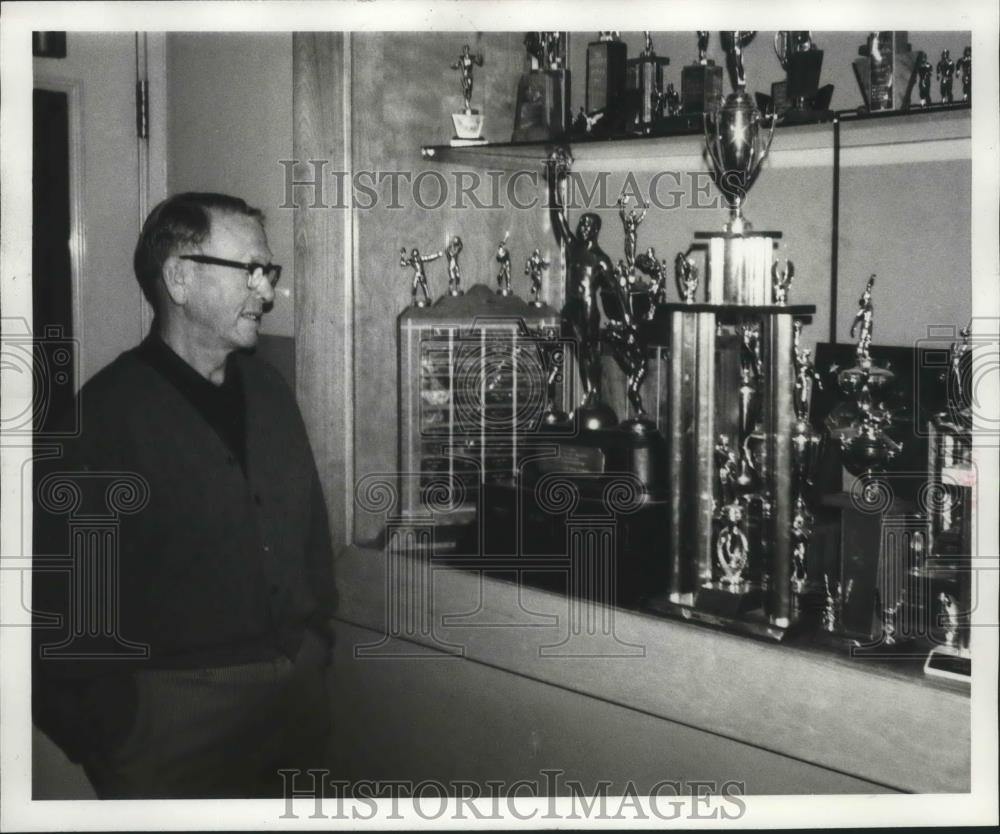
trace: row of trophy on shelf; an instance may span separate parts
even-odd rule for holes
[[[447,262],[448,278],[447,296],[459,297],[465,292],[462,288],[462,274],[458,258],[464,247],[461,237],[456,235],[451,237],[445,249],[424,256],[415,246],[408,253],[406,247],[400,248],[400,267],[413,269],[411,292],[413,307],[424,308],[430,306],[431,302],[427,281],[426,264],[445,257]],[[526,260],[524,271],[530,282],[531,306],[542,307],[544,303],[541,298],[543,275],[551,262],[543,257],[539,248],[535,248]],[[496,294],[505,297],[513,296],[511,251],[508,245],[509,231],[496,247],[495,259],[499,266],[496,278]]]
[[[570,71],[567,65],[567,32],[528,32],[524,39],[531,68],[519,78],[512,141],[544,141],[576,135],[604,136],[656,132],[696,127],[702,114],[718,109],[723,97],[723,68],[707,57],[710,31],[696,31],[698,58],[681,69],[680,90],[665,78],[670,58],[657,54],[650,31],[644,32],[644,47],[636,58],[630,58],[619,32],[600,32],[597,40],[588,44],[586,56],[585,102],[573,119],[570,114]],[[946,48],[935,66],[924,51],[913,51],[905,32],[879,31],[870,33],[852,64],[868,112],[909,108],[915,87],[919,107],[931,105],[932,75],[939,83],[940,103],[949,104],[957,100],[952,88],[957,74],[961,84],[961,101],[970,102],[972,69],[971,46],[955,62]],[[776,31],[773,48],[786,79],[771,84],[770,95],[756,93],[760,107],[774,112],[785,124],[829,119],[833,86],[819,84],[824,54],[808,31]],[[484,56],[465,45],[451,67],[460,72],[464,105],[462,112],[453,114],[454,145],[483,144],[484,115],[472,107],[473,69],[484,66]],[[745,86],[743,50],[756,36],[756,31],[721,31],[719,35],[733,86]]]
[[[908,33],[904,31],[878,31],[870,34],[865,44],[860,47],[852,65],[868,111],[907,109],[913,105],[913,93],[916,86],[918,106],[926,107],[932,104],[932,77],[939,82],[939,104],[953,104],[956,100],[953,88],[956,73],[960,79],[962,91],[960,102],[971,102],[972,67],[971,46],[965,47],[963,54],[957,62],[951,58],[950,49],[943,50],[936,65],[932,64],[925,51],[915,51],[908,40]]]

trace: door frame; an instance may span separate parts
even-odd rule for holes
[[[167,196],[167,97],[166,32],[136,32],[136,80],[145,79],[148,85],[148,99],[150,103],[149,132],[147,139],[136,138],[138,149],[138,205],[140,226],[151,208]],[[33,70],[32,88],[64,93],[67,97],[69,134],[70,250],[73,339],[82,343],[85,330],[82,299],[82,278],[86,273],[85,214],[84,193],[86,147],[82,124],[86,103],[82,81],[64,76],[56,65]],[[153,318],[152,308],[140,294],[140,308],[136,313],[142,333],[148,332]],[[82,385],[83,376],[80,372],[75,379],[76,390]]]

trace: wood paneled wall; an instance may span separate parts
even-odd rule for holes
[[[314,201],[308,191],[303,191],[294,215],[294,257],[297,282],[295,312],[296,364],[296,391],[313,447],[328,507],[334,547],[349,542],[353,486],[348,477],[351,469],[353,402],[353,244],[350,212],[313,208]],[[296,33],[293,37],[293,85],[294,153],[297,160],[327,160],[327,168],[346,170],[350,159],[350,132],[345,127],[350,109],[349,35],[344,33]],[[311,179],[311,166],[298,165],[296,180]]]

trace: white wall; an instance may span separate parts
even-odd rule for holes
[[[144,334],[142,323],[142,296],[134,276],[132,258],[139,229],[135,95],[135,34],[68,32],[65,59],[33,58],[34,86],[68,92],[70,111],[71,200],[79,225],[71,230],[70,249],[74,262],[76,299],[74,337],[79,341],[80,385],[122,352],[138,344]]]
[[[278,208],[283,201],[284,171],[278,160],[292,159],[292,66],[291,33],[177,33],[167,36],[168,116],[168,193],[191,190],[216,191],[240,197],[265,212],[268,237],[275,261],[284,267],[273,310],[264,318],[263,334],[292,337],[294,295],[286,296],[284,290],[294,290],[292,210]]]

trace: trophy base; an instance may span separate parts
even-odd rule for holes
[[[928,655],[923,668],[924,673],[928,675],[958,681],[967,684],[971,684],[972,660],[968,652],[950,646],[941,646],[933,648]]]
[[[710,62],[704,65],[698,64],[685,66],[682,70],[681,90],[682,106],[682,112],[689,114],[699,114],[716,109],[720,106],[722,98],[723,82],[723,68]]]
[[[659,92],[664,89],[663,78],[665,69],[669,64],[669,57],[642,56],[627,61],[627,76],[626,89],[629,100],[629,123],[632,131],[642,133],[651,133],[654,122],[658,119],[656,102]]]
[[[612,407],[603,402],[598,400],[593,402],[581,404],[574,412],[573,416],[577,421],[581,431],[594,431],[615,428],[618,424],[618,418]]]
[[[772,84],[770,97],[760,93],[755,94],[756,101],[762,112],[768,112],[772,110],[777,114],[780,124],[786,125],[807,124],[829,121],[833,119],[835,114],[829,107],[834,90],[833,85],[825,85],[807,96],[793,96],[788,93],[788,82],[782,81]]]
[[[542,419],[542,424],[551,427],[562,427],[570,424],[570,418],[568,413],[560,410],[551,410],[544,413]]]
[[[452,114],[452,118],[455,132],[455,139],[461,140],[480,139],[482,133],[484,122],[484,117],[475,110],[469,112],[458,113]]]
[[[807,108],[790,107],[780,116],[779,123],[785,126],[811,124],[832,121],[835,115],[833,111],[828,109],[824,110],[819,110]]]
[[[628,418],[620,424],[621,429],[631,434],[639,436],[646,436],[658,431],[655,423],[646,416]]]
[[[702,608],[693,603],[691,594],[678,594],[676,600],[667,594],[657,594],[646,601],[642,609],[650,613],[718,628],[725,631],[777,642],[783,641],[798,630],[797,625],[772,623],[760,608],[751,608],[735,615],[726,614]],[[724,609],[732,609],[733,601],[721,604]],[[700,589],[694,597],[700,599],[707,589]],[[731,595],[731,592],[720,589],[720,593]]]
[[[759,586],[744,583],[737,585],[728,585],[721,583],[713,583],[698,590],[695,595],[695,607],[703,613],[727,619],[740,618],[763,605],[763,594]]]
[[[781,232],[769,231],[753,232],[748,229],[749,223],[741,216],[737,216],[722,233],[708,232],[695,232],[695,240],[708,240],[708,251],[706,285],[706,297],[711,304],[770,305],[773,299],[773,281],[772,270],[775,250],[781,237]]]
[[[585,97],[585,110],[588,114],[615,106],[625,88],[627,71],[627,45],[620,41],[600,41],[588,44],[587,51]]]
[[[573,484],[579,491],[579,499],[571,510],[553,506],[552,500],[535,489],[532,483],[503,484],[492,487],[484,509],[490,534],[484,543],[487,550],[506,558],[515,552],[519,579],[522,583],[584,601],[588,606],[598,602],[639,611],[651,587],[663,587],[668,580],[660,544],[667,536],[668,515],[662,502],[647,500],[635,511],[611,516],[603,495],[603,488],[617,480],[615,476],[574,478],[573,474],[562,475],[565,461],[555,461],[552,470],[560,473],[559,482]],[[587,563],[602,570],[583,572],[578,569]],[[601,542],[587,554],[587,542]],[[572,451],[563,445],[561,451],[567,455]],[[571,558],[553,559],[554,553]]]
[[[818,91],[824,52],[820,49],[812,49],[807,51],[794,53],[788,56],[787,61],[786,91],[788,99],[792,102],[813,97]]]
[[[703,118],[701,113],[682,113],[662,117],[653,122],[651,134],[669,134],[686,131],[699,130],[703,129]]]
[[[606,482],[602,479],[589,476],[606,474],[611,478],[623,473],[634,477],[641,485],[645,500],[662,501],[666,493],[667,479],[667,453],[666,442],[656,429],[644,434],[634,434],[619,426],[581,431],[574,436],[565,437],[565,429],[573,424],[555,420],[550,423],[546,417],[543,422],[549,433],[543,428],[543,438],[548,438],[560,448],[557,457],[528,461],[524,468],[525,483],[530,485],[546,474],[554,472],[569,477],[582,474],[589,477],[581,478],[578,485],[582,495],[597,499],[603,499]]]

